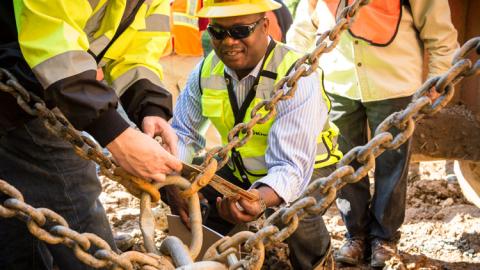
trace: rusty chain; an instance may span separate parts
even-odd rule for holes
[[[74,128],[58,109],[51,110],[47,108],[45,102],[33,93],[27,91],[17,80],[14,76],[4,69],[0,68],[0,90],[9,93],[16,99],[19,106],[26,112],[32,116],[38,116],[43,120],[44,124],[52,133],[57,135],[70,143],[77,155],[87,160],[91,160],[98,164],[100,169],[101,174],[124,185],[132,194],[139,198],[142,192],[147,192],[152,197],[152,201],[157,201],[161,198],[158,190],[153,187],[148,181],[132,175],[127,172],[120,167],[110,158],[104,155],[98,144],[88,137],[83,135]]]
[[[17,101],[18,105],[31,115],[40,117],[43,121],[46,128],[71,144],[76,154],[85,159],[93,161],[99,165],[100,172],[107,177],[120,183],[132,194],[141,199],[141,207],[140,224],[145,246],[148,252],[154,254],[158,253],[154,244],[155,220],[151,211],[150,203],[160,200],[159,187],[166,185],[178,185],[182,191],[187,192],[193,188],[190,182],[182,177],[168,177],[164,184],[152,183],[130,174],[115,164],[112,159],[104,155],[98,144],[88,137],[81,135],[67,120],[58,109],[49,110],[42,99],[23,88],[14,76],[0,67],[0,90],[11,94]],[[189,199],[189,214],[194,218],[190,219],[192,230],[192,240],[189,249],[190,257],[195,259],[200,251],[203,237],[201,226],[201,217],[198,196],[195,192]],[[43,229],[41,234],[35,234],[38,230],[39,226],[28,221],[27,225],[33,234],[42,240],[49,240],[51,244],[55,236],[50,235]],[[90,262],[94,260],[75,246],[69,245],[73,249],[76,256]],[[0,208],[0,217],[11,217],[14,213],[5,208]],[[63,219],[55,218],[61,224],[66,227],[69,235],[79,234],[71,231]],[[47,209],[31,212],[35,218],[42,212],[51,211]],[[6,194],[14,198],[19,198],[18,192],[11,192]],[[37,224],[44,224],[43,218],[36,218]],[[93,243],[100,243],[102,248],[106,247],[96,237]],[[209,179],[201,181],[203,185]],[[125,263],[123,269],[129,269]],[[84,239],[83,248],[87,245]],[[217,166],[213,162],[211,166]],[[212,173],[216,172],[214,167]],[[40,238],[46,234],[45,238]]]
[[[134,266],[144,267],[149,266],[158,269],[168,266],[168,260],[160,257],[133,251],[126,252],[122,254],[118,254],[111,249],[108,243],[96,235],[89,233],[79,233],[71,229],[65,219],[53,211],[45,208],[35,208],[25,202],[21,193],[16,189],[3,180],[0,180],[0,191],[10,197],[0,204],[0,216],[4,218],[16,217],[25,222],[30,233],[39,239],[49,244],[55,245],[62,244],[72,249],[75,255],[80,261],[89,266],[96,268],[107,268],[129,270],[134,269]],[[92,248],[97,249],[92,256],[88,250]],[[44,228],[48,225],[48,229]]]

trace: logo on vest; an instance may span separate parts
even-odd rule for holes
[[[268,137],[267,136],[269,135],[264,133],[263,133],[253,130],[253,135],[260,136]]]

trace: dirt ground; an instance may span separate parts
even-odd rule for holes
[[[444,160],[435,162],[423,162],[418,166],[412,166],[409,178],[407,197],[407,210],[404,224],[401,228],[401,238],[399,243],[400,259],[405,268],[401,268],[398,264],[389,269],[480,269],[480,210],[465,200],[457,183],[452,175],[447,175]],[[111,181],[102,180],[104,188],[101,198],[115,233],[133,235],[136,242],[134,250],[142,250],[141,235],[138,225],[139,206],[139,200],[131,196],[115,183]],[[344,240],[345,227],[337,209],[333,206],[326,214],[324,218],[331,235],[334,249],[338,248]],[[167,225],[165,215],[170,210],[163,204],[159,204],[154,209],[157,219],[157,238],[159,243],[166,234]],[[271,254],[267,257],[268,269],[288,269],[288,265]],[[369,269],[367,262],[361,267],[353,268],[335,264],[335,269]]]

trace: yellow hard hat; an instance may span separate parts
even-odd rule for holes
[[[259,13],[277,9],[281,7],[281,5],[273,0],[203,0],[203,6],[196,14],[196,16],[206,18],[214,18],[231,17]]]

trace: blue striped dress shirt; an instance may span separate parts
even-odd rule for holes
[[[270,186],[287,204],[299,197],[308,184],[313,171],[313,167],[316,153],[316,139],[327,120],[327,108],[321,96],[320,79],[316,72],[309,76],[301,78],[298,82],[298,88],[293,98],[284,101],[280,101],[277,105],[277,115],[268,135],[268,146],[265,157],[269,173],[264,177],[259,179],[252,185],[253,189],[261,183]],[[189,76],[186,86],[178,98],[174,111],[172,125],[179,138],[178,150],[180,159],[187,163],[191,162],[195,153],[205,147],[205,140],[204,135],[209,124],[209,120],[202,115],[201,94],[199,87],[199,80],[200,64],[198,64]],[[260,70],[261,60],[258,65],[245,77],[239,80],[235,72],[226,67],[225,71],[232,77],[233,88],[239,105],[243,103]]]

